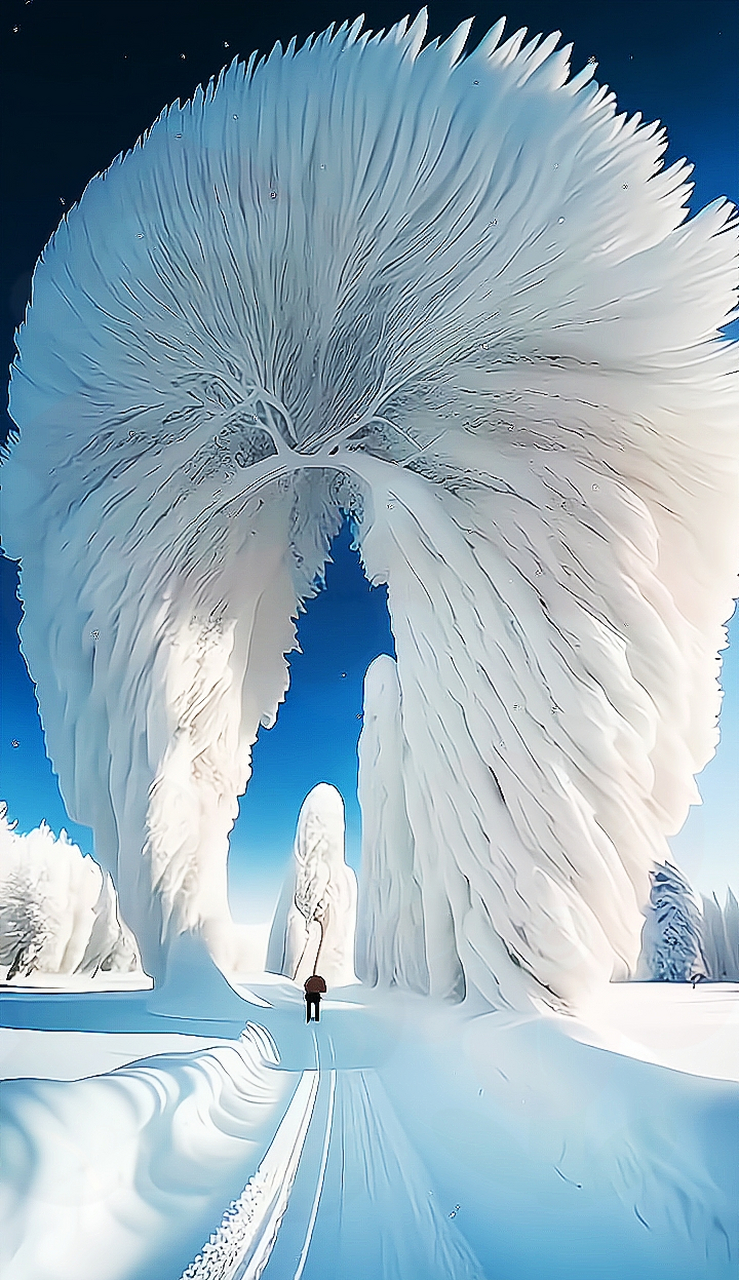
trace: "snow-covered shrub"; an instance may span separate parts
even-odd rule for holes
[[[727,889],[725,905],[721,907],[715,894],[710,898],[703,896],[703,950],[710,978],[720,981],[739,981],[739,903],[731,889]]]
[[[642,935],[642,953],[640,958],[639,975],[652,980],[681,982],[708,975],[702,944],[703,921],[700,909],[687,880],[674,864],[666,862],[656,866],[651,875],[650,900]]]
[[[48,973],[94,973],[98,970],[126,972],[139,968],[138,950],[132,935],[118,917],[116,894],[109,875],[103,873],[95,861],[70,842],[64,830],[57,839],[45,823],[27,835],[18,834],[7,818],[7,806],[0,802],[0,964],[8,967],[7,979],[25,975],[35,970]]]

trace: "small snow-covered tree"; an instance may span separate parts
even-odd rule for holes
[[[703,938],[704,950],[709,976],[716,981],[739,981],[739,902],[729,887],[726,896],[725,906],[721,907],[715,894],[711,898],[703,897]]]
[[[128,972],[139,967],[138,949],[130,932],[119,918],[117,900],[110,876],[73,844],[63,830],[58,839],[45,823],[27,835],[19,834],[7,818],[7,806],[0,802],[0,965],[7,966],[6,981],[38,970],[47,973],[94,973],[98,970]]]
[[[689,883],[676,866],[667,862],[656,866],[651,875],[650,899],[642,935],[642,951],[639,970],[640,976],[659,981],[685,982],[697,977],[706,977],[708,973],[702,945],[703,918]]]

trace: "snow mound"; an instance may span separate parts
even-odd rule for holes
[[[227,1205],[256,1170],[298,1080],[292,1073],[276,1071],[277,1053],[268,1032],[248,1025],[239,1042],[205,1050],[156,1056],[101,1076],[74,1081],[13,1080],[3,1084],[3,1121],[4,1125],[2,1271],[7,1280],[110,1280],[114,1277],[172,1277],[185,1267]]]

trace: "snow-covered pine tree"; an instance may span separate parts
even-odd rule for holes
[[[708,976],[702,941],[703,918],[688,881],[673,863],[656,864],[651,874],[651,894],[642,935],[642,952],[639,969],[643,977],[658,981],[686,982],[695,978]]]

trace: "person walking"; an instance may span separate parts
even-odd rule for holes
[[[316,1023],[320,1020],[320,1004],[321,994],[327,991],[326,983],[323,977],[314,973],[304,982],[307,1017],[306,1019],[307,1023],[311,1021],[311,1010],[314,1011]]]

